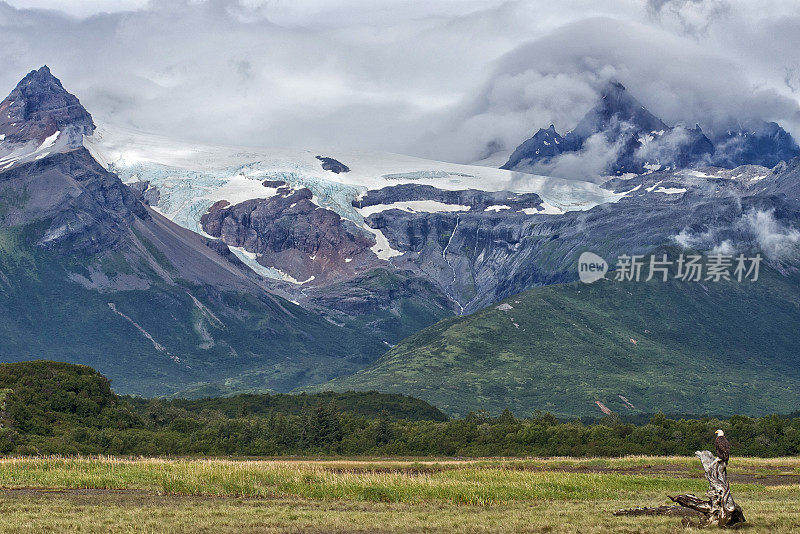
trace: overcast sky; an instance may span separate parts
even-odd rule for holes
[[[800,139],[800,2],[789,0],[730,1],[722,0],[564,0],[552,1],[450,0],[434,1],[392,0],[172,0],[71,0],[0,0],[0,93],[8,93],[22,76],[45,63],[84,104],[99,123],[108,122],[205,142],[273,146],[337,146],[395,151],[455,161],[478,160],[491,142],[509,151],[539,128],[553,123],[564,134],[596,100],[598,88],[611,77],[623,82],[636,97],[668,123],[700,124],[705,129],[723,128],[734,120],[775,119]]]

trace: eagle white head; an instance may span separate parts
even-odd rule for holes
[[[723,436],[724,434],[723,430],[719,429],[715,432],[717,436]]]

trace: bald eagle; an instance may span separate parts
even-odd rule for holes
[[[724,432],[720,429],[716,431],[716,437],[714,443],[717,457],[722,461],[726,463],[729,461],[731,447],[728,439],[724,436]]]

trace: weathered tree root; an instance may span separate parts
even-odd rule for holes
[[[701,518],[700,526],[707,526],[730,527],[746,521],[741,508],[733,499],[727,477],[727,463],[717,458],[709,451],[699,451],[695,453],[702,463],[706,478],[709,482],[709,489],[705,495],[709,498],[705,500],[691,494],[668,496],[678,505],[653,507],[643,507],[626,510],[617,510],[613,515],[662,515],[690,517],[695,516]]]
[[[612,513],[616,516],[667,516],[690,517],[703,517],[702,514],[694,510],[678,505],[665,505],[656,507],[642,507],[630,509],[621,509]]]

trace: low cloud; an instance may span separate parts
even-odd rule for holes
[[[683,248],[733,255],[734,253],[758,250],[769,260],[780,262],[794,258],[800,254],[800,231],[777,219],[773,210],[765,210],[751,209],[728,225],[713,225],[703,231],[693,232],[689,229],[684,229],[672,239]]]
[[[333,146],[394,151],[454,161],[473,162],[495,151],[506,154],[539,128],[554,124],[563,135],[596,101],[599,88],[611,77],[619,80],[652,111],[671,124],[699,122],[705,130],[721,129],[738,121],[759,118],[778,121],[800,138],[796,75],[800,67],[794,52],[800,45],[800,23],[796,3],[774,0],[756,3],[689,0],[652,0],[646,4],[627,0],[542,2],[494,0],[446,0],[427,4],[393,0],[326,2],[319,0],[166,0],[84,3],[69,14],[40,8],[58,8],[56,0],[0,0],[0,86],[9,91],[25,73],[46,63],[101,122],[109,122],[204,142],[270,146]],[[558,166],[577,175],[602,163],[565,158]]]
[[[768,258],[778,260],[787,259],[797,254],[800,247],[800,231],[783,225],[774,217],[774,211],[753,210],[745,215],[743,219],[745,223],[754,234],[759,247]]]
[[[663,135],[654,135],[646,136],[640,140],[642,144],[636,152],[636,157],[641,160],[652,163],[673,161],[677,153],[689,142],[689,132],[685,129],[681,128],[677,128],[664,133]]]
[[[596,134],[589,137],[585,142],[581,150],[577,152],[565,153],[545,163],[539,163],[531,167],[530,171],[541,175],[592,181],[602,179],[610,165],[615,161],[623,147],[623,139],[613,141],[607,140],[603,134]]]
[[[695,233],[686,228],[671,238],[682,248],[700,250],[712,250],[718,246],[716,236],[720,229],[712,227],[704,231]],[[726,240],[727,243],[726,248],[730,245],[730,240]]]

